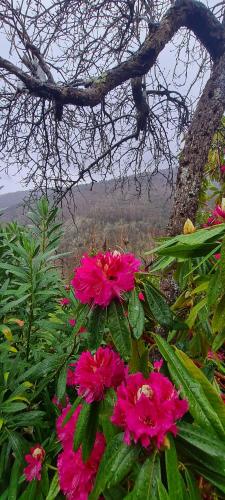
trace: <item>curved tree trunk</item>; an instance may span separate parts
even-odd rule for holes
[[[204,168],[207,161],[212,139],[220,124],[225,108],[225,52],[214,65],[212,71],[210,78],[207,83],[195,111],[190,128],[185,139],[185,145],[180,157],[173,207],[168,227],[168,234],[172,236],[180,233],[187,218],[190,218],[194,223],[197,212],[201,185],[204,173]]]

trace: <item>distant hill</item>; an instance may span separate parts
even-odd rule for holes
[[[95,183],[92,188],[88,184],[77,187],[73,190],[73,197],[67,202],[63,202],[64,238],[62,242],[62,251],[72,251],[71,258],[67,259],[67,265],[69,269],[79,258],[82,253],[93,248],[110,247],[122,247],[140,254],[152,247],[154,237],[162,234],[167,224],[171,207],[171,188],[168,184],[166,178],[167,171],[152,176],[150,192],[148,186],[146,177],[138,178],[138,185],[133,177],[129,177],[124,183],[112,181]],[[28,193],[24,191],[18,191],[14,193],[0,195],[0,210],[4,211],[0,221],[10,221],[15,220],[26,224],[27,207],[22,207]],[[70,215],[74,216],[74,223]],[[141,193],[138,192],[141,184]]]

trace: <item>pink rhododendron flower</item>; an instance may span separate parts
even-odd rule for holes
[[[94,482],[100,461],[104,452],[105,446],[105,440],[103,434],[97,432],[95,443],[89,459],[84,463],[82,459],[82,452],[81,447],[75,452],[73,451],[72,446],[66,448],[58,457],[57,465],[58,469],[60,488],[66,496],[67,500],[88,500],[88,497],[93,487]]]
[[[73,327],[75,327],[76,323],[76,319],[69,319],[69,324]],[[86,332],[86,328],[84,327],[80,327],[79,331],[77,332],[80,333]]]
[[[210,359],[212,359],[222,361],[225,359],[225,355],[222,353],[218,352],[214,352],[210,350],[209,350],[207,354],[207,358]]]
[[[117,402],[114,408],[114,412],[111,419],[114,424],[125,430],[124,441],[129,445],[132,439],[136,444],[139,440],[143,447],[156,446],[160,448],[164,441],[168,432],[171,432],[174,436],[177,433],[176,420],[180,419],[188,410],[188,402],[185,400],[180,400],[179,395],[175,388],[168,378],[159,373],[152,372],[147,379],[140,373],[132,374],[127,377],[126,382],[124,382],[117,388]]]
[[[69,298],[61,298],[59,301],[59,302],[61,306],[65,306],[69,305],[71,301],[70,300]]]
[[[73,328],[75,326],[76,322],[76,320],[74,319],[69,319],[69,323]]]
[[[63,409],[65,405],[62,404],[59,400],[55,394],[54,397],[52,399],[52,403],[60,410],[62,410]],[[66,405],[69,403],[69,399],[68,395],[65,395],[65,401]]]
[[[216,260],[220,260],[221,256],[221,253],[216,253],[215,252],[214,257]]]
[[[108,306],[113,299],[120,298],[123,292],[131,291],[134,287],[134,273],[139,270],[141,263],[133,254],[121,254],[118,252],[106,252],[105,254],[99,253],[95,256],[91,256],[85,255],[81,261],[81,266],[75,269],[75,274],[71,283],[74,289],[76,298],[85,304],[87,303],[97,305],[104,307]]]
[[[104,391],[108,388],[113,387],[115,390],[125,378],[127,370],[123,361],[118,354],[108,347],[104,348],[100,347],[93,356],[89,351],[87,351],[82,353],[76,364],[74,375],[74,384],[78,386],[78,392],[79,396],[83,396],[88,403],[102,399],[104,395]]]
[[[68,368],[67,373],[67,382],[66,382],[68,386],[72,386],[76,385],[75,380],[75,371],[76,363],[70,363],[69,366],[71,368]]]
[[[41,445],[38,444],[34,446],[36,447],[32,447],[29,454],[25,455],[25,461],[26,461],[28,465],[24,468],[24,473],[27,481],[31,481],[34,479],[40,480],[41,478],[41,473],[42,463],[45,457],[45,451]]]
[[[63,448],[66,449],[67,447],[71,447],[73,446],[73,442],[74,434],[78,417],[82,407],[82,405],[78,406],[73,414],[65,425],[63,425],[63,422],[67,414],[71,407],[71,404],[68,404],[62,411],[61,415],[58,418],[56,422],[56,428],[58,440],[62,443]]]
[[[221,224],[222,222],[222,221],[218,219],[214,216],[210,216],[207,220],[207,221],[204,225],[203,223],[203,227],[209,227],[215,225]]]
[[[163,359],[161,358],[160,360],[156,361],[153,363],[153,367],[155,371],[160,371],[161,368],[163,364]]]
[[[145,301],[145,298],[143,293],[141,292],[139,292],[138,296],[140,301]]]
[[[225,211],[220,207],[222,206],[217,205],[215,209],[213,211],[213,215],[216,217],[222,217],[220,218],[225,219]]]

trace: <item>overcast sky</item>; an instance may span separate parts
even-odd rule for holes
[[[3,186],[0,192],[2,194],[4,193],[17,191],[25,188],[22,182],[23,176],[23,172],[21,169],[20,173],[16,173],[16,167],[14,171],[11,168],[10,175],[3,173],[0,174],[0,185]],[[161,64],[161,68],[163,68],[164,75],[168,73],[171,66],[171,62],[175,55],[171,51],[172,47],[174,52],[174,47],[168,45],[160,55]],[[9,55],[9,43],[0,32],[0,38],[1,56],[8,59]],[[216,0],[204,0],[201,2],[208,5],[211,7],[215,5],[219,2]],[[196,87],[195,91],[197,92],[198,88]]]

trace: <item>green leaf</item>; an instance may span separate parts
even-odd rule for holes
[[[78,451],[77,450],[82,443],[82,442],[85,438],[85,435],[89,419],[91,409],[91,405],[84,402],[77,421],[75,434],[74,435],[74,445],[73,447],[74,451]]]
[[[19,500],[37,500],[38,497],[37,494],[38,481],[36,480],[32,480],[34,481],[31,481],[23,493],[18,499]]]
[[[82,303],[78,308],[77,314],[76,317],[76,323],[73,329],[73,334],[76,335],[78,334],[81,327],[85,325],[84,324],[86,321],[90,308],[87,304],[83,305]]]
[[[224,435],[225,431],[225,406],[223,401],[218,393],[211,383],[209,382],[208,378],[204,375],[203,371],[196,367],[193,361],[184,353],[182,351],[176,350],[178,356],[187,370],[190,375],[197,381],[198,381],[202,388],[206,397],[218,418],[214,420],[215,426],[218,424],[218,431],[222,426]],[[220,428],[219,421],[222,423]]]
[[[180,422],[179,427],[179,432],[178,439],[182,441],[186,451],[188,448],[192,449],[196,460],[200,460],[203,465],[214,471],[218,473],[225,474],[225,446],[224,442],[214,436],[210,433],[203,429],[198,426],[184,422]]]
[[[85,463],[87,461],[92,451],[95,441],[98,424],[99,416],[99,410],[100,406],[99,402],[94,402],[90,405],[90,409],[84,438],[82,441],[82,457]]]
[[[46,500],[54,500],[57,496],[60,490],[59,482],[58,477],[58,473],[56,472],[52,480]]]
[[[84,401],[83,406],[78,418],[76,426],[76,430],[74,436],[74,451],[76,451],[82,443],[82,457],[85,462],[89,457],[94,445],[97,430],[99,413],[99,402],[93,402],[92,404],[88,404]]]
[[[95,482],[94,489],[90,495],[89,500],[97,500],[106,487],[110,488],[116,485],[122,481],[124,477],[128,474],[138,457],[139,452],[139,448],[131,445],[131,446],[126,445],[123,441],[123,434],[118,434],[111,440],[107,446],[99,467]]]
[[[191,471],[186,468],[185,469],[185,478],[187,486],[187,489],[189,497],[190,500],[201,500],[200,492],[198,486],[197,482]]]
[[[158,335],[155,335],[157,345],[162,355],[167,362],[171,376],[177,388],[180,389],[182,397],[187,398],[189,405],[189,411],[198,424],[204,428],[209,430],[215,434],[217,434],[224,439],[225,433],[221,419],[221,415],[224,414],[225,408],[222,407],[223,403],[215,390],[204,375],[184,353],[178,350],[174,351],[164,339]],[[219,416],[215,410],[215,406],[218,412],[219,410]]]
[[[108,326],[114,343],[116,348],[121,355],[125,360],[129,360],[131,353],[131,335],[128,322],[125,316],[123,308],[120,304],[113,301],[109,307],[108,312]]]
[[[223,295],[215,309],[215,310],[212,321],[212,328],[214,333],[223,331],[224,330],[225,318],[225,295]]]
[[[225,327],[221,332],[217,334],[214,340],[212,345],[212,349],[213,351],[217,351],[224,344],[225,340]]]
[[[7,429],[8,439],[9,437],[9,442],[18,461],[20,461],[20,463],[23,463],[25,452],[27,448],[27,443],[21,435],[15,431],[10,431],[12,430]]]
[[[158,481],[160,478],[160,465],[159,456],[156,450],[143,464],[139,473],[132,492],[128,494],[125,498],[127,500],[158,500]]]
[[[54,373],[55,368],[56,369],[66,361],[67,357],[65,354],[50,354],[52,355],[47,355],[46,359],[38,363],[37,364],[26,371],[19,377],[18,382],[21,382],[25,380],[31,379],[37,379],[40,377],[42,378],[46,376],[49,372],[53,372]]]
[[[217,241],[218,237],[222,236],[225,232],[225,224],[218,225],[220,226],[205,229],[201,229],[192,234],[175,236],[174,238],[169,238],[161,245],[148,252],[148,254],[155,253],[161,255],[165,255],[177,257],[196,257],[198,253],[198,255],[205,255],[213,249],[212,245],[218,246]]]
[[[57,397],[60,401],[62,399],[64,395],[66,390],[67,372],[67,364],[65,364],[60,371],[57,384],[57,392],[56,390]]]
[[[153,316],[157,322],[161,325],[165,327],[172,327],[173,323],[173,315],[165,299],[161,293],[150,283],[144,285],[146,298],[148,303],[149,308]]]
[[[66,425],[66,424],[72,416],[78,406],[82,401],[82,397],[77,397],[76,399],[67,413],[65,418],[64,419],[62,424],[63,426]]]
[[[205,296],[202,300],[198,301],[196,305],[193,307],[192,307],[190,312],[186,321],[186,323],[190,329],[192,328],[197,318],[199,311],[203,309],[205,306],[207,302],[207,298]]]
[[[178,463],[175,445],[173,439],[170,435],[169,441],[170,439],[170,448],[165,450],[165,457],[166,467],[167,479],[169,495],[170,498],[176,500],[182,500],[183,498],[182,484],[178,468]]]
[[[8,493],[8,500],[17,500],[18,496],[17,495],[19,483],[19,478],[21,473],[20,468],[21,470],[21,463],[20,461],[16,459],[13,464],[11,473],[10,477],[10,481]]]
[[[208,306],[211,307],[215,305],[222,291],[222,285],[220,277],[220,271],[219,269],[211,276],[208,287],[207,298]]]
[[[88,342],[90,350],[96,350],[100,345],[102,341],[106,322],[106,309],[100,308],[102,307],[97,306],[92,310],[88,325],[88,330],[91,334]]]
[[[141,336],[143,332],[144,326],[144,322],[145,320],[143,307],[140,300],[139,299],[136,289],[134,289],[131,293],[129,298],[128,313],[128,317],[132,330],[135,339],[139,339]]]
[[[3,413],[14,413],[23,410],[27,408],[27,404],[18,402],[7,402],[3,404],[1,404],[0,408]]]
[[[159,478],[158,481],[158,490],[159,500],[171,500],[169,499],[173,497],[169,497],[168,493],[161,480]]]

